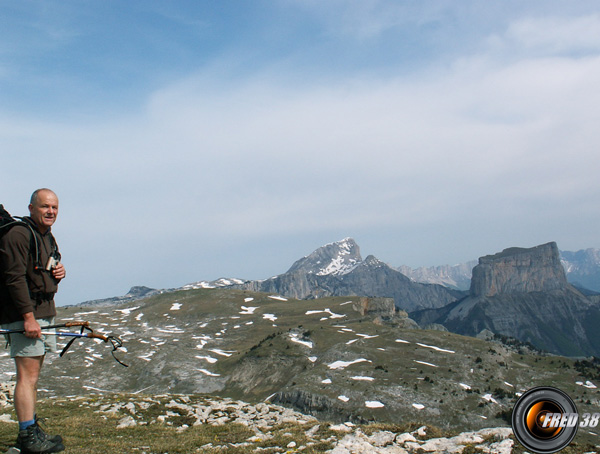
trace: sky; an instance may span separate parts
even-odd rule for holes
[[[53,188],[60,200],[60,212],[54,230],[67,272],[56,299],[59,306],[126,294],[131,286],[172,288],[198,281],[229,277],[261,280],[284,272],[297,260],[321,246],[348,237],[356,239],[363,257],[372,255],[393,266],[419,267],[461,263],[511,247],[531,247],[555,240],[561,250],[599,249],[600,141],[600,7],[596,1],[449,0],[413,1],[356,0],[180,1],[0,0],[0,201],[13,215],[26,215],[30,194],[39,187]]]

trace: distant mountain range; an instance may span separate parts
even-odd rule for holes
[[[573,356],[600,355],[600,340],[590,322],[600,322],[596,312],[600,297],[593,295],[596,288],[600,288],[600,252],[591,248],[585,251],[560,253],[556,245],[528,249],[510,248],[493,256],[482,257],[477,262],[412,270],[407,267],[393,268],[371,255],[363,259],[359,247],[351,237],[325,245],[295,262],[285,273],[263,280],[252,281],[229,278],[191,283],[179,289],[158,290],[134,286],[126,296],[91,302],[100,305],[108,305],[141,299],[159,293],[205,288],[232,288],[256,292],[276,294],[295,299],[313,299],[334,296],[356,296],[392,298],[397,309],[412,314],[421,325],[436,324],[457,333],[475,335],[484,330],[516,338],[551,352]],[[481,290],[480,286],[494,286],[501,281],[503,286],[495,290]]]
[[[584,250],[580,250],[576,252],[561,251],[561,261],[565,269],[568,281],[578,287],[592,290],[596,292],[600,292],[600,249],[589,248]]]

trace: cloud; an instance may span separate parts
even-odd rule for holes
[[[523,48],[526,52],[538,55],[577,54],[597,53],[600,49],[600,14],[595,14],[575,17],[558,17],[554,16],[544,17],[533,17],[521,19],[512,23],[506,33],[509,43],[515,48]]]
[[[524,197],[555,197],[559,185],[562,198],[597,188],[589,162],[597,160],[588,145],[598,138],[594,127],[598,120],[594,87],[599,83],[600,61],[596,56],[578,57],[515,58],[507,63],[473,53],[434,73],[379,77],[355,72],[332,81],[308,80],[301,84],[288,74],[264,68],[240,80],[226,70],[236,64],[209,67],[152,93],[140,113],[90,125],[28,124],[19,121],[16,131],[37,131],[31,137],[44,137],[44,148],[58,156],[73,179],[99,186],[111,182],[103,193],[124,218],[141,191],[166,208],[199,220],[208,212],[212,222],[202,221],[203,228],[214,234],[237,233],[261,235],[345,225],[349,230],[370,225],[414,223],[411,219],[442,220],[455,204],[470,209],[479,198]],[[515,27],[509,27],[501,39],[510,46]],[[188,206],[203,206],[195,215]],[[164,227],[158,219],[157,232]]]
[[[252,246],[273,241],[295,245],[299,238],[322,238],[327,242],[361,233],[366,237],[364,251],[381,255],[368,247],[380,242],[387,262],[421,258],[420,264],[442,264],[445,249],[468,259],[513,245],[530,246],[567,237],[594,247],[595,201],[600,194],[596,170],[600,162],[593,145],[598,142],[600,62],[596,33],[597,15],[523,17],[497,26],[462,53],[452,46],[451,58],[427,59],[427,64],[403,66],[403,60],[392,58],[383,72],[368,65],[340,68],[312,62],[318,67],[299,66],[298,47],[284,58],[256,59],[230,50],[168,80],[143,95],[143,103],[128,109],[85,108],[94,115],[63,115],[59,109],[48,116],[36,110],[16,115],[5,107],[0,113],[3,167],[2,203],[17,212],[35,187],[53,187],[61,198],[61,244],[80,274],[107,275],[106,282],[159,286],[141,280],[147,276],[163,280],[213,278],[218,271],[267,269]],[[353,33],[365,52],[385,35],[401,36],[402,9],[385,17],[392,3],[366,2],[360,10],[344,9],[337,20],[332,13],[323,19],[336,39]],[[242,246],[257,264],[238,257],[229,245]],[[432,25],[444,9],[439,5],[424,15]],[[106,104],[120,105],[116,97]]]
[[[285,75],[259,73],[243,84],[223,85],[203,73],[154,94],[148,105],[146,131],[151,131],[146,149],[160,169],[169,168],[168,161],[186,163],[187,169],[179,169],[179,175],[197,176],[200,186],[210,194],[223,195],[224,205],[213,210],[226,212],[219,221],[219,231],[240,230],[302,230],[318,224],[337,223],[352,229],[355,224],[406,223],[406,216],[391,217],[386,207],[395,206],[429,220],[434,212],[441,220],[452,203],[462,203],[492,184],[497,187],[488,197],[510,196],[520,191],[554,196],[559,183],[563,195],[596,188],[593,172],[581,166],[595,159],[586,145],[597,139],[593,126],[597,121],[593,88],[598,82],[598,59],[555,58],[539,60],[519,60],[500,66],[490,64],[477,67],[477,55],[470,60],[422,81],[404,78],[347,77],[331,85],[307,84],[300,87],[287,83]],[[261,225],[263,219],[271,219],[268,226]],[[570,148],[555,147],[560,143]]]

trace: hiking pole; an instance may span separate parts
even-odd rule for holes
[[[63,349],[59,356],[62,357],[77,338],[93,338],[102,340],[106,343],[110,342],[113,348],[111,352],[114,359],[120,364],[125,367],[129,367],[115,356],[115,351],[122,347],[122,341],[118,337],[110,335],[106,336],[101,334],[95,333],[89,326],[89,322],[66,322],[68,323],[40,327],[43,329],[41,330],[68,327],[81,326],[81,332],[79,333],[60,331],[45,333],[47,335],[54,335],[64,337],[72,337],[72,338]],[[22,334],[26,331],[23,329],[18,329],[10,330],[0,329],[0,334],[9,334],[16,333]],[[84,332],[86,330],[89,332]]]
[[[111,353],[114,359],[120,364],[125,367],[128,367],[128,365],[124,363],[116,357],[115,353],[122,345],[122,341],[118,337],[110,335],[106,336],[101,334],[94,333],[89,327],[85,327],[90,331],[88,332],[83,332],[83,326],[81,333],[64,332],[58,331],[54,333],[48,333],[50,334],[54,334],[58,336],[69,337],[73,337],[67,344],[59,356],[62,357],[66,352],[76,338],[92,338],[99,339],[107,343],[111,342],[112,348]]]

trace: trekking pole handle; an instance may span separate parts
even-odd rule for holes
[[[107,343],[108,339],[108,338],[104,335],[93,332],[87,333],[80,333],[64,332],[58,331],[54,333],[45,333],[47,334],[59,336],[63,337],[86,338],[96,338],[102,340]]]
[[[87,321],[74,321],[70,322],[67,322],[59,324],[49,325],[45,326],[41,326],[42,330],[46,329],[63,328],[78,327],[82,327],[89,328],[89,322]]]

